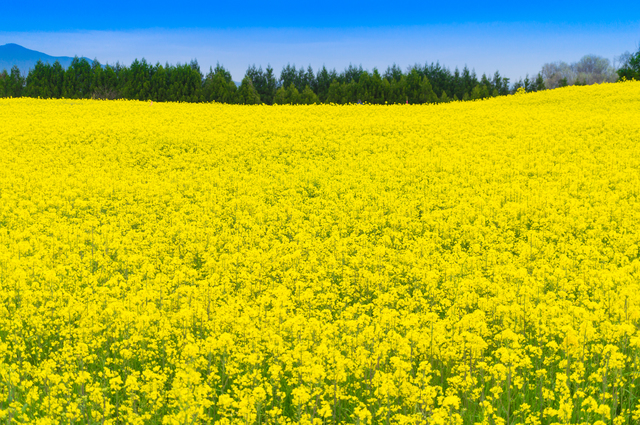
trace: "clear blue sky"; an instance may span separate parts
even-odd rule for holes
[[[586,54],[596,54],[612,59],[626,50],[635,51],[640,43],[640,2],[630,2],[620,5],[584,1],[496,2],[443,1],[437,2],[339,2],[335,1],[275,2],[249,0],[242,2],[189,1],[183,2],[120,2],[114,3],[79,1],[21,3],[16,1],[4,2],[0,16],[0,44],[12,42],[56,56],[85,56],[112,63],[118,60],[126,64],[135,58],[174,63],[197,59],[204,71],[219,61],[232,72],[234,79],[240,79],[249,64],[272,65],[278,73],[287,62],[317,68],[323,64],[340,70],[350,63],[383,69],[395,62],[403,68],[417,62],[438,61],[450,67],[469,65],[479,73],[499,71],[513,79],[536,73],[543,63],[559,60],[574,61]]]

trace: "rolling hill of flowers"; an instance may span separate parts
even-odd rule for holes
[[[640,83],[624,82],[437,105],[258,106],[77,100],[0,99],[0,422],[11,424],[504,424],[634,424],[640,418]]]

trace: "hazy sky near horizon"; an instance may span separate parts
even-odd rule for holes
[[[371,1],[361,4],[336,2],[271,2],[245,1],[240,8],[231,2],[221,3],[196,0],[177,7],[174,2],[128,3],[122,7],[107,7],[103,4],[73,1],[62,3],[38,2],[27,9],[18,2],[8,2],[0,18],[0,44],[14,43],[55,56],[83,56],[97,59],[102,63],[129,63],[136,58],[143,58],[152,63],[182,63],[197,59],[204,73],[218,62],[230,70],[235,80],[239,81],[250,64],[274,66],[277,76],[286,63],[317,69],[323,65],[340,71],[350,64],[383,70],[394,62],[404,68],[412,64],[438,61],[451,69],[467,65],[478,73],[492,74],[497,70],[512,80],[537,73],[543,63],[561,60],[572,62],[587,54],[596,54],[612,60],[625,51],[636,51],[640,42],[640,4],[606,8],[572,0],[560,4],[548,1],[523,4],[501,1],[489,4],[467,1],[430,3],[425,1],[398,3]]]

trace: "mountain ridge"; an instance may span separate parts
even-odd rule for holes
[[[67,68],[75,58],[67,56],[52,56],[45,53],[30,49],[14,43],[9,43],[0,46],[0,73],[3,69],[10,73],[13,66],[17,66],[20,70],[22,76],[26,76],[29,70],[34,68],[39,59],[43,62],[52,64],[57,60],[63,68]],[[90,63],[94,62],[88,58],[84,58]]]

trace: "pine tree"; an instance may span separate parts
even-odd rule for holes
[[[338,104],[343,102],[342,101],[341,84],[334,78],[330,85],[328,91],[327,97],[325,103],[334,103]]]
[[[394,63],[392,66],[388,67],[383,76],[383,78],[387,79],[388,80],[390,84],[394,81],[399,82],[403,75],[403,74],[399,66],[398,66]]]
[[[482,98],[482,95],[479,84],[478,86],[477,84],[472,90],[471,92],[470,99],[473,100],[477,100]]]
[[[420,89],[421,80],[420,76],[416,68],[412,68],[410,72],[407,74],[406,81],[406,93],[407,99],[410,104],[422,103],[420,100],[421,87]]]
[[[295,63],[292,67],[289,63],[285,66],[284,66],[281,72],[279,80],[279,86],[285,87],[286,90],[291,84],[295,84],[297,77],[297,73]]]
[[[304,77],[304,81],[302,83],[305,87],[308,86],[315,93],[317,93],[318,86],[317,82],[316,77],[312,68],[310,64],[307,69],[307,71]]]
[[[490,97],[490,95],[489,86],[482,84],[484,85],[480,85],[480,99],[485,99],[489,97]]]
[[[286,104],[287,102],[287,90],[282,86],[281,85],[276,92],[274,99],[274,104],[281,105]]]
[[[248,105],[261,104],[260,97],[251,80],[249,77],[245,76],[242,81],[240,86],[236,94],[236,103]]]
[[[223,103],[233,103],[237,89],[236,85],[232,80],[231,74],[217,62],[216,68],[210,71],[205,80],[203,89],[205,101],[213,101]]]
[[[260,93],[261,99],[264,103],[269,104],[273,104],[276,91],[277,87],[277,82],[273,68],[268,64],[265,72],[266,86],[264,93]]]
[[[285,93],[285,103],[294,105],[300,103],[300,93],[293,82],[286,88]]]
[[[10,73],[6,79],[5,84],[5,96],[12,97],[19,97],[23,96],[24,92],[25,85],[26,79],[22,76],[19,68],[15,64],[11,69]]]
[[[7,97],[8,97],[8,95],[6,91],[6,85],[8,81],[9,76],[5,69],[1,71],[3,72],[0,72],[0,98]]]
[[[356,85],[356,94],[357,102],[362,103],[371,102],[369,91],[371,88],[371,80],[368,71],[363,71],[362,75],[359,77],[359,81]]]
[[[640,80],[640,46],[637,52],[630,55],[625,65],[616,71],[620,80],[624,79],[629,80],[635,79],[636,80]]]
[[[167,73],[165,68],[158,62],[154,67],[152,71],[152,75],[150,81],[150,90],[149,90],[151,99],[160,102],[167,101],[167,89],[168,91],[167,82]]]
[[[406,82],[407,78],[403,74],[399,80],[393,80],[390,82],[390,86],[389,103],[395,104],[400,103],[404,104],[407,99],[407,95],[405,91]]]
[[[262,67],[256,68],[255,64],[248,68],[244,76],[247,77],[252,81],[254,87],[260,96],[261,100],[265,103],[270,104],[272,103],[275,92],[275,87],[270,87],[267,75],[262,69]]]
[[[26,78],[26,85],[24,93],[26,96],[35,98],[39,97],[44,98],[50,98],[51,94],[49,91],[50,67],[48,64],[44,64],[41,60],[38,60],[33,69],[30,70]]]
[[[332,80],[328,71],[324,65],[323,65],[322,69],[317,73],[316,78],[317,89],[316,92],[321,102],[326,102],[329,90],[330,85]]]
[[[308,85],[307,85],[300,95],[300,98],[299,103],[308,105],[312,104],[316,104],[320,103],[318,97]]]
[[[545,82],[541,72],[539,72],[534,82],[533,83],[533,91],[541,91],[546,90]]]
[[[75,56],[65,73],[65,77],[63,87],[63,97],[75,99],[90,98],[91,96],[91,89],[92,73],[91,66],[85,58],[79,58]]]

